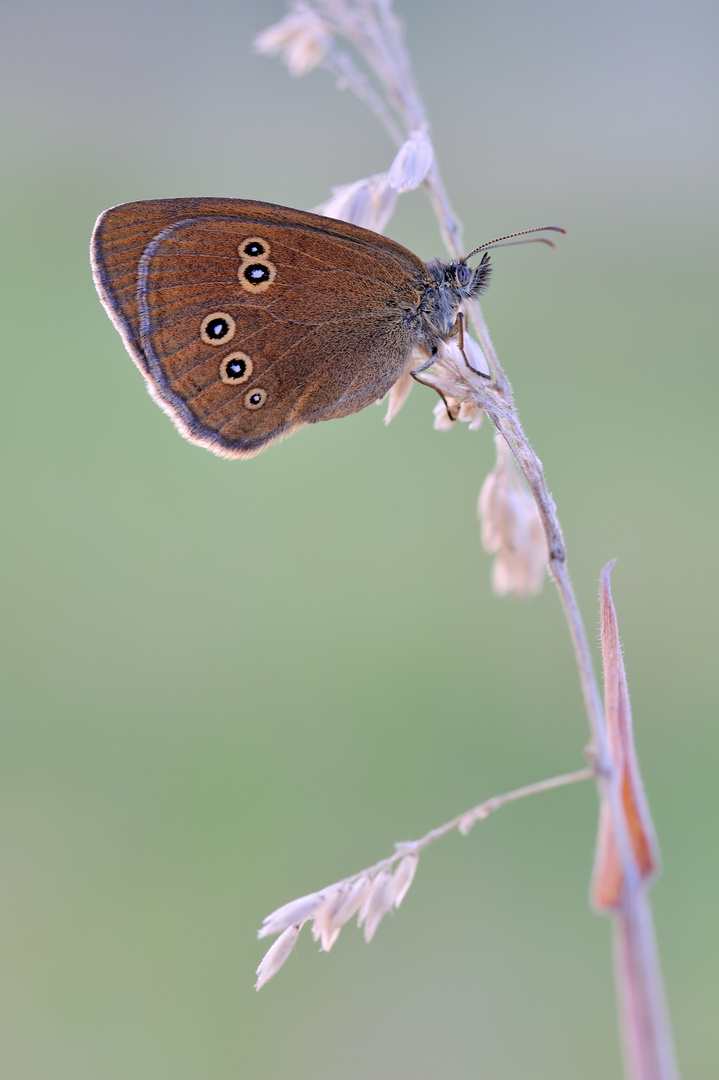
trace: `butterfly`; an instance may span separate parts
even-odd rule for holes
[[[249,457],[303,425],[349,415],[382,398],[408,369],[415,375],[429,366],[443,343],[462,330],[461,305],[485,290],[491,272],[486,244],[461,260],[425,262],[394,240],[342,221],[269,203],[225,198],[181,198],[132,202],[110,208],[99,216],[92,236],[91,259],[95,284],[102,302],[146,380],[151,395],[187,439],[227,458]],[[479,265],[471,268],[466,260],[484,249]]]

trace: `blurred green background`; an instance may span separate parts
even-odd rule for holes
[[[368,947],[349,925],[330,956],[319,955],[306,930],[285,970],[258,996],[251,985],[264,946],[253,935],[268,910],[388,855],[395,840],[414,837],[491,794],[581,765],[587,731],[566,630],[552,588],[528,603],[494,598],[474,516],[477,491],[494,458],[490,431],[432,431],[433,394],[418,389],[388,430],[379,409],[305,430],[249,462],[225,462],[183,441],[150,398],[93,290],[86,251],[96,214],[114,202],[175,195],[237,195],[311,208],[334,186],[388,167],[393,149],[373,118],[322,70],[295,82],[278,62],[252,55],[251,38],[285,11],[277,1],[5,0],[0,9],[2,105],[3,519],[3,716],[0,755],[0,1079],[5,1080],[156,1080],[375,1077],[603,1080],[619,1074],[609,923],[587,911],[597,800],[589,784],[509,807],[463,840],[453,836],[425,854],[405,905]],[[666,867],[652,895],[680,1058],[687,1078],[714,1076],[719,1047],[717,620],[717,6],[704,2],[398,2],[448,187],[471,247],[500,233],[555,221],[569,229],[556,254],[537,247],[497,252],[485,313],[560,509],[576,588],[593,638],[598,572],[611,556],[641,759]],[[427,258],[444,253],[425,197],[404,196],[387,232]]]

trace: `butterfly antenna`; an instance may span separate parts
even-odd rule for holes
[[[522,231],[506,235],[481,245],[469,253],[462,261],[466,261],[479,252],[488,249],[503,246],[515,246],[521,244],[536,242],[544,243],[551,247],[556,248],[555,242],[547,237],[531,235],[537,233],[551,231],[566,234],[566,230],[560,227],[552,226],[545,226]]]

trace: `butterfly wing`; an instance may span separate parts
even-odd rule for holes
[[[343,222],[272,205],[241,200],[163,200],[115,207],[99,218],[93,239],[93,265],[99,293],[159,404],[172,416],[183,435],[225,457],[249,456],[301,425],[352,413],[383,396],[406,368],[413,342],[413,322],[427,275],[425,265],[408,250],[386,238]]]

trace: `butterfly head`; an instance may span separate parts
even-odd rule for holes
[[[454,331],[458,313],[464,303],[478,296],[487,286],[491,272],[489,257],[486,251],[477,267],[470,267],[466,259],[449,262],[438,259],[426,264],[430,283],[425,289],[419,310],[422,342],[433,352],[440,340],[446,340]]]
[[[564,229],[554,226],[547,226],[509,234],[481,245],[459,260],[450,262],[434,260],[426,265],[430,283],[425,289],[418,311],[420,325],[419,336],[421,343],[434,354],[441,340],[447,340],[455,330],[457,315],[464,303],[480,295],[487,286],[491,272],[488,249],[525,243],[541,242],[555,248],[554,242],[546,236],[536,235],[547,231],[565,233]],[[475,267],[469,266],[469,259],[483,251],[481,262]]]
[[[474,267],[469,266],[466,259],[450,262],[437,259],[428,264],[429,275],[436,289],[447,298],[450,303],[458,306],[467,300],[477,297],[487,286],[491,272],[489,254],[485,252],[478,266]]]

